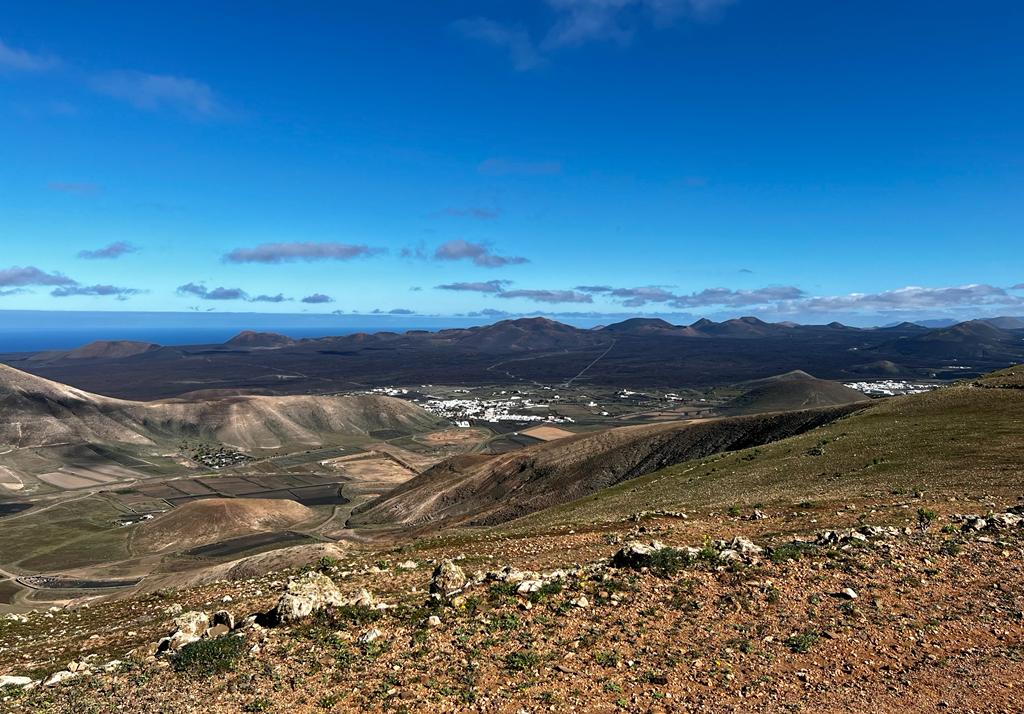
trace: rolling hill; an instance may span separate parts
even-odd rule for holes
[[[747,390],[721,408],[727,414],[746,414],[804,409],[809,408],[841,405],[869,401],[869,398],[860,392],[835,382],[818,379],[803,371],[797,370],[785,374],[751,382],[741,385]]]
[[[160,349],[160,345],[154,343],[126,340],[97,340],[71,350],[62,350],[41,352],[30,357],[34,361],[83,360],[105,360],[126,358],[154,351]]]
[[[497,456],[463,455],[441,463],[358,510],[351,521],[352,526],[385,525],[478,525],[504,522],[553,505],[577,499],[626,480],[680,462],[720,452],[760,445],[810,430],[857,410],[861,404],[772,415],[730,418],[697,422],[679,422],[623,427],[558,440]]]
[[[296,341],[284,335],[270,332],[259,332],[246,330],[239,333],[224,343],[225,345],[233,347],[252,348],[275,348],[293,345]]]
[[[437,425],[437,419],[409,402],[377,395],[321,396],[237,396],[212,399],[176,399],[148,402],[129,401],[100,396],[0,365],[0,437],[3,443],[17,447],[85,443],[122,443],[145,444],[166,442],[186,437],[214,440],[243,449],[280,447],[291,444],[319,444],[338,434],[361,434],[388,429],[415,431]]]
[[[132,532],[131,549],[137,553],[159,553],[171,550],[180,551],[235,537],[289,528],[315,517],[314,511],[292,500],[241,498],[210,498],[188,503],[140,525]]]

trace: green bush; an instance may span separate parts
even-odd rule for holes
[[[535,668],[540,662],[541,658],[539,654],[529,649],[525,649],[509,653],[505,658],[505,664],[507,669],[511,671],[524,671]]]
[[[807,653],[821,637],[815,632],[809,631],[802,633],[795,633],[789,637],[785,642],[786,646],[794,653]]]
[[[665,547],[657,550],[651,554],[648,566],[651,572],[661,576],[666,577],[674,574],[690,563],[690,557],[682,550],[670,547]]]
[[[797,560],[804,554],[813,551],[815,547],[813,544],[802,542],[789,542],[772,548],[769,556],[771,561],[775,563],[782,563],[791,560]]]
[[[174,669],[180,673],[206,677],[224,673],[233,670],[236,663],[245,652],[246,644],[242,638],[229,636],[215,639],[204,639],[188,644],[182,648],[172,661]]]

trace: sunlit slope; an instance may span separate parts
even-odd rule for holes
[[[443,462],[359,510],[350,522],[354,525],[475,525],[500,523],[553,505],[591,494],[601,489],[672,464],[721,452],[766,443],[815,428],[860,407],[852,406],[690,422],[673,422],[625,427],[574,436],[496,456],[461,456]]]
[[[950,493],[999,493],[1006,497],[1024,494],[1024,390],[1019,388],[1024,369],[1018,367],[988,376],[980,380],[993,388],[960,385],[925,394],[893,398],[806,433],[763,446],[672,466],[514,522],[511,526],[533,528],[559,524],[617,520],[641,510],[719,509],[736,505],[748,508],[760,503],[795,505],[807,501],[831,501],[875,494],[941,490]],[[999,388],[998,384],[1019,385]]]
[[[293,445],[318,445],[337,435],[365,435],[378,430],[416,431],[435,427],[439,420],[409,402],[376,395],[318,396],[236,396],[213,399],[182,399],[148,402],[120,400],[94,394],[0,365],[0,443],[16,448],[63,444],[149,444],[189,437],[221,442],[241,448],[278,448]]]

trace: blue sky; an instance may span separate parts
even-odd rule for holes
[[[863,324],[912,317],[1024,314],[1024,211],[1024,5],[1012,2],[821,2],[745,0],[536,0],[417,3],[370,3],[195,3],[42,2],[4,4],[0,23],[0,309],[372,313],[592,316],[662,314],[679,320],[752,314],[772,319]]]

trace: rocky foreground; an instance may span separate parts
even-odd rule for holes
[[[442,540],[382,553],[355,554],[344,561],[325,559],[304,570],[238,582],[221,582],[182,592],[167,591],[94,606],[9,616],[0,623],[0,711],[307,712],[383,710],[406,711],[1005,711],[1024,711],[1024,518],[1018,512],[950,499],[929,503],[913,499],[882,504],[837,504],[788,512],[722,515],[640,514],[615,529],[458,541]]]

